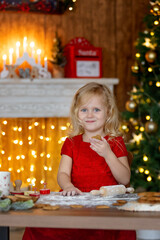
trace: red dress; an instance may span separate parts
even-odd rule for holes
[[[71,176],[72,183],[83,192],[88,192],[94,189],[98,189],[102,186],[112,185],[116,185],[118,183],[113,176],[110,169],[105,161],[103,157],[101,157],[95,152],[90,148],[90,143],[86,142],[83,142],[82,135],[78,135],[71,139],[67,138],[63,145],[61,153],[70,156],[73,160]],[[23,238],[23,240],[82,240],[100,240],[104,239],[109,240],[136,240],[136,235],[135,231],[121,230],[100,230],[78,229],[60,229],[44,228],[46,229],[38,228],[26,228]],[[122,137],[117,137],[112,140],[108,141],[112,150],[117,157],[127,156],[127,151],[124,143]],[[106,141],[108,138],[106,135]]]

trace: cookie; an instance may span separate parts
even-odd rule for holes
[[[140,203],[153,204],[160,203],[160,192],[140,192],[142,193],[138,193],[139,198],[140,197],[137,201]]]
[[[83,208],[83,205],[70,205],[71,208]]]
[[[127,203],[127,201],[125,200],[117,200],[118,203],[122,205]]]
[[[123,204],[117,202],[115,203],[111,204],[114,206],[122,206]]]
[[[138,202],[141,203],[147,203],[145,204],[149,203],[147,204],[153,204],[160,203],[160,197],[150,197],[146,198],[142,197],[138,199]]]
[[[44,210],[50,210],[48,211],[53,210],[58,210],[60,207],[57,205],[53,206],[49,205],[48,206],[44,206],[43,209]]]
[[[15,196],[18,202],[19,201],[24,201],[33,200],[34,204],[39,198],[40,197],[31,196],[19,195],[15,195]]]
[[[17,195],[19,194],[15,195],[17,194],[13,195],[17,198],[17,201],[25,201],[33,199],[31,198],[33,197],[22,195]]]
[[[99,140],[103,140],[102,139],[100,135],[96,135],[96,136],[91,137],[97,139]]]
[[[16,202],[17,200],[16,196],[9,195],[7,196],[2,196],[1,200],[2,199],[6,199],[7,198],[11,200],[11,202]]]
[[[106,209],[110,207],[107,205],[97,205],[96,208],[101,209]]]
[[[140,203],[149,204],[154,204],[156,202],[152,200],[142,199],[141,198],[137,200],[139,204]]]
[[[125,200],[116,200],[118,201],[112,204],[114,206],[121,206],[125,204],[126,203],[128,202]]]
[[[46,206],[50,206],[51,205],[47,204],[37,203],[39,204],[35,204],[35,208],[42,208]]]
[[[142,192],[138,193],[138,196],[143,197],[147,197],[156,196],[160,197],[160,192]]]

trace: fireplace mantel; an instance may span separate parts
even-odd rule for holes
[[[63,79],[35,79],[32,81],[29,79],[0,79],[0,118],[20,118],[43,117],[68,117],[70,105],[74,94],[77,90],[85,84],[92,81],[106,84],[113,92],[114,85],[118,84],[119,80],[115,78],[84,79],[65,78]]]

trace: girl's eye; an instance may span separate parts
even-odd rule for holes
[[[96,112],[100,111],[100,109],[96,108],[93,110]]]
[[[85,109],[81,109],[81,112],[86,112],[88,110],[84,108]]]

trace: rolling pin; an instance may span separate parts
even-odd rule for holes
[[[92,190],[90,193],[93,195],[109,196],[115,196],[121,194],[129,193],[133,193],[134,191],[135,190],[131,187],[127,188],[123,185],[114,185],[110,186],[103,186],[98,190]]]

